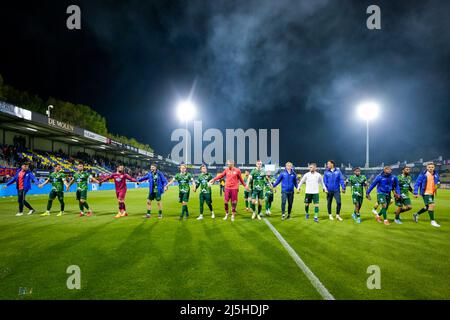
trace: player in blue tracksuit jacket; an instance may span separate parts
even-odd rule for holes
[[[418,196],[419,191],[423,198],[425,206],[418,212],[413,214],[413,218],[416,223],[418,222],[419,215],[427,211],[428,211],[432,227],[441,227],[435,220],[434,214],[435,206],[434,196],[440,183],[439,176],[438,172],[435,169],[435,165],[432,163],[428,163],[426,170],[422,172],[417,179],[414,188],[414,197]]]
[[[341,171],[337,168],[335,168],[335,163],[332,159],[327,162],[327,168],[324,173],[324,177],[323,180],[328,192],[327,193],[327,208],[330,220],[334,220],[332,214],[332,205],[333,197],[336,201],[337,206],[336,209],[336,219],[342,222],[342,218],[340,217],[341,203],[340,189],[342,188],[342,192],[345,193],[346,186],[345,185],[345,180],[343,175]]]
[[[286,219],[285,218],[285,210],[286,200],[288,203],[288,212],[287,219],[290,219],[293,204],[294,192],[294,188],[297,188],[297,176],[292,168],[292,162],[287,162],[284,170],[282,170],[277,179],[273,184],[273,187],[276,187],[281,182],[281,191],[282,201],[281,205],[282,213],[282,220]]]
[[[390,224],[387,218],[387,210],[391,200],[391,192],[394,192],[394,196],[397,198],[400,197],[400,189],[398,180],[396,176],[392,174],[392,168],[389,166],[385,166],[382,173],[379,174],[372,182],[366,192],[366,197],[371,201],[370,192],[377,186],[377,202],[383,207],[376,217],[377,221],[382,223],[381,216],[383,216],[385,226]]]
[[[21,168],[17,170],[15,176],[7,182],[7,184],[3,187],[6,188],[16,182],[17,193],[18,195],[19,211],[15,216],[23,216],[23,209],[25,205],[29,210],[28,215],[29,215],[36,211],[33,208],[26,200],[26,195],[31,188],[31,184],[33,183],[38,186],[38,181],[29,168],[29,163],[23,163]]]
[[[158,170],[156,164],[152,164],[148,173],[148,174],[138,180],[138,182],[142,182],[148,180],[149,182],[149,194],[147,200],[147,214],[143,217],[147,218],[151,218],[152,201],[155,200],[157,201],[158,211],[158,218],[162,219],[162,206],[161,199],[165,186],[169,183],[165,177],[162,172]]]

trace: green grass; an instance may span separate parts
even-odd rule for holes
[[[223,202],[214,188],[215,222],[208,217],[201,221],[194,220],[198,214],[198,195],[191,192],[190,208],[191,218],[186,221],[177,221],[180,209],[177,199],[177,188],[171,188],[163,197],[165,219],[159,221],[155,216],[150,220],[143,219],[147,190],[129,190],[127,197],[127,210],[131,216],[113,220],[116,207],[114,191],[103,191],[89,194],[89,202],[95,212],[94,217],[77,217],[78,207],[73,194],[66,194],[66,215],[58,218],[56,214],[59,204],[54,201],[54,214],[49,217],[32,216],[14,217],[17,207],[15,198],[0,199],[0,299],[320,299],[321,297],[263,221],[252,221],[244,210],[241,190],[236,222],[223,221]],[[411,220],[411,213],[403,214],[404,224],[387,226],[377,223],[370,212],[370,203],[366,200],[363,206],[363,223],[357,226],[351,218],[352,205],[349,195],[343,196],[343,222],[326,220],[324,194],[321,195],[321,220],[319,224],[304,219],[303,193],[295,198],[293,219],[284,222],[280,218],[280,195],[276,193],[271,222],[336,299],[450,299],[450,191],[442,190],[438,193],[436,215],[442,226],[439,230],[430,226],[427,214],[422,215],[418,225]],[[66,270],[69,265],[78,265],[81,270],[81,290],[70,290],[65,286],[68,275]],[[366,272],[368,265],[378,265],[381,269],[381,290],[369,290],[365,284],[369,276]],[[37,209],[44,210],[47,196],[29,196],[29,200]],[[32,294],[19,296],[20,287],[32,289]],[[423,205],[420,199],[414,199],[413,211]],[[389,217],[393,218],[391,207]]]

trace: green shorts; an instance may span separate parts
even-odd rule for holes
[[[319,194],[307,194],[309,193],[305,194],[305,195],[304,203],[308,203],[307,204],[314,202],[312,203],[317,204],[319,203]]]
[[[391,201],[391,196],[390,194],[386,194],[378,193],[377,196],[377,200],[378,204],[382,205],[385,204],[387,206],[389,206]]]
[[[244,193],[244,199],[248,199],[252,197],[251,196],[250,191],[245,190]]]
[[[263,190],[252,190],[252,197],[250,198],[255,199],[261,200],[264,199],[264,194]]]
[[[56,198],[58,198],[60,201],[64,199],[64,193],[63,191],[59,191],[51,190],[51,192],[49,194],[49,200],[53,200],[52,201]]]
[[[82,199],[85,200],[87,200],[87,190],[83,190],[77,189],[76,194],[76,200],[78,200],[78,201]]]
[[[212,203],[212,198],[211,193],[205,193],[203,192],[199,194],[199,199],[200,203],[206,202],[207,203]]]
[[[434,195],[423,195],[423,199],[425,206],[430,205],[428,204],[433,204],[434,202]]]
[[[161,194],[159,192],[153,191],[155,192],[149,192],[149,194],[147,198],[148,200],[153,201],[153,200],[160,201],[161,199]]]
[[[354,205],[359,205],[357,206],[361,207],[364,199],[364,197],[360,195],[352,194],[352,200]]]
[[[179,201],[180,203],[184,202],[188,202],[189,200],[189,198],[190,192],[179,192]]]
[[[400,207],[412,205],[410,204],[412,203],[410,198],[405,198],[401,197],[395,200],[395,202],[396,206]]]

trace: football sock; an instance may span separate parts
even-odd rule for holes
[[[247,200],[245,200],[245,207],[248,208],[249,206],[249,201]]]
[[[382,215],[384,220],[388,219],[387,218],[387,214],[386,210],[387,210],[386,208],[382,208],[379,214],[380,215]]]
[[[84,206],[88,211],[90,209],[88,203],[86,202],[84,202]]]
[[[212,212],[213,210],[212,204],[213,203],[209,202],[207,204],[210,211]]]
[[[147,214],[150,215],[151,214],[151,210],[147,210]]]
[[[428,211],[430,219],[432,222],[434,219],[434,211],[430,210]]]
[[[315,207],[314,210],[314,215],[317,219],[319,212],[319,207]]]
[[[224,206],[226,214],[230,213],[229,212],[229,204],[227,203],[225,203]]]
[[[256,208],[254,203],[252,202],[250,205],[251,210],[252,210],[254,213]]]
[[[262,205],[258,204],[258,214],[260,214],[262,209]]]
[[[48,200],[47,207],[47,211],[51,211],[50,210],[52,206],[53,200]]]
[[[80,212],[83,212],[84,210],[84,204],[80,202],[79,201],[79,206]]]
[[[309,213],[309,205],[305,205],[305,212],[308,213]]]
[[[425,207],[421,209],[416,213],[419,215],[427,211],[427,208]]]
[[[236,207],[237,203],[236,202],[232,202],[232,212],[233,214],[236,213]]]

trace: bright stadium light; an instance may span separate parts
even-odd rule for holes
[[[373,120],[378,117],[379,109],[378,105],[374,102],[363,102],[365,103],[361,103],[358,107],[358,114],[362,119],[368,121]]]
[[[182,100],[184,101],[180,101],[177,105],[177,115],[180,121],[184,121],[186,122],[191,120],[195,117],[196,110],[195,106],[193,102],[189,100]]]
[[[185,100],[183,100],[178,103],[176,112],[178,117],[180,121],[184,121],[185,123],[186,135],[188,131],[188,123],[189,121],[194,119],[196,112],[196,108],[193,102],[189,99]],[[185,162],[187,165],[188,161],[188,140],[186,136],[186,139],[185,158]]]
[[[369,168],[369,122],[375,120],[377,117],[379,113],[379,107],[377,103],[370,101],[368,102],[364,102],[360,104],[357,108],[357,112],[360,118],[366,121],[366,159],[365,168]]]

